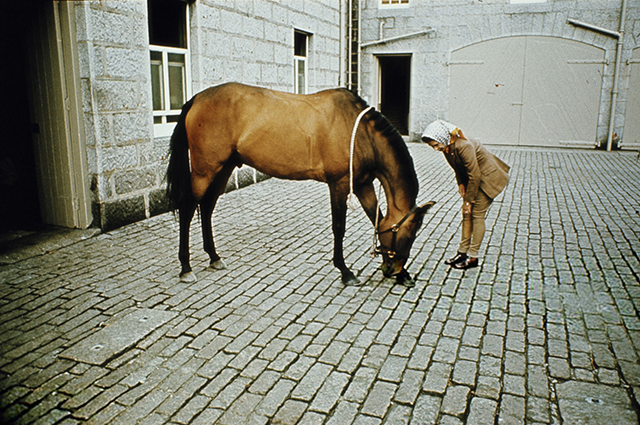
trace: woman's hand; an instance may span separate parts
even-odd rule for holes
[[[462,207],[462,211],[463,215],[470,215],[472,211],[472,204],[468,202],[464,201]]]

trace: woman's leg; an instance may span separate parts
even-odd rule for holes
[[[462,222],[461,239],[458,250],[458,253],[463,254],[467,254],[470,248],[472,238],[473,230],[473,223],[472,214],[466,214],[462,213]]]
[[[468,220],[470,224],[469,239],[467,254],[469,258],[478,258],[479,251],[485,232],[485,219],[487,211],[493,200],[481,190],[479,190],[474,203],[471,214]],[[464,220],[463,222],[463,234],[464,232]]]

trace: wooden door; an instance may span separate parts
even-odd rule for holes
[[[594,146],[596,137],[604,61],[604,50],[583,43],[553,37],[531,36],[516,36],[485,41],[452,52],[450,64],[450,101],[449,120],[486,143],[535,146]]]
[[[33,22],[28,41],[30,48],[29,66],[30,70],[30,103],[39,196],[43,223],[57,226],[85,228],[91,224],[90,199],[88,185],[88,177],[78,73],[77,46],[75,39],[75,24],[74,1],[40,2],[33,15]]]

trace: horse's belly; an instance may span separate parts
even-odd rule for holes
[[[247,146],[243,149],[239,146],[238,153],[242,162],[268,175],[279,178],[297,180],[303,180],[310,179],[322,181],[326,181],[325,171],[322,156],[318,150],[314,148],[313,144],[308,142],[272,144],[268,147],[261,148],[259,142]]]

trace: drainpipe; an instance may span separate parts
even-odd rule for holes
[[[340,36],[339,39],[339,70],[338,83],[337,87],[341,87],[343,86],[345,65],[343,57],[345,48],[345,27],[343,7],[344,3],[343,1],[339,1],[339,23],[340,21],[339,32]]]
[[[618,83],[620,71],[620,66],[622,53],[625,24],[625,20],[627,0],[622,0],[621,14],[619,28],[619,34],[617,42],[616,53],[614,76],[612,92],[612,96],[609,129],[607,143],[607,151],[612,151],[612,146],[615,119],[615,114],[617,102],[618,90]]]
[[[383,38],[378,40],[362,43],[361,42],[360,48],[366,48],[375,45],[381,44],[385,44],[391,42],[409,38],[436,33],[436,30],[430,27],[426,29],[421,31],[406,34],[387,38]]]
[[[358,24],[357,33],[357,44],[358,48],[357,53],[357,93],[360,94],[361,92],[361,60],[361,26],[362,16],[361,18],[362,9],[361,5],[363,0],[358,0],[358,5],[357,26]]]
[[[348,46],[347,69],[347,86],[349,90],[352,90],[352,54],[352,50],[353,18],[352,13],[353,9],[353,5],[352,0],[348,0],[348,29],[347,42]]]
[[[567,22],[572,25],[588,29],[608,35],[617,39],[616,53],[614,69],[611,103],[610,117],[607,141],[607,151],[611,151],[612,147],[615,119],[615,112],[617,104],[618,89],[618,85],[623,44],[624,35],[627,0],[622,0],[620,23],[618,32],[583,22],[573,19],[568,19]]]

